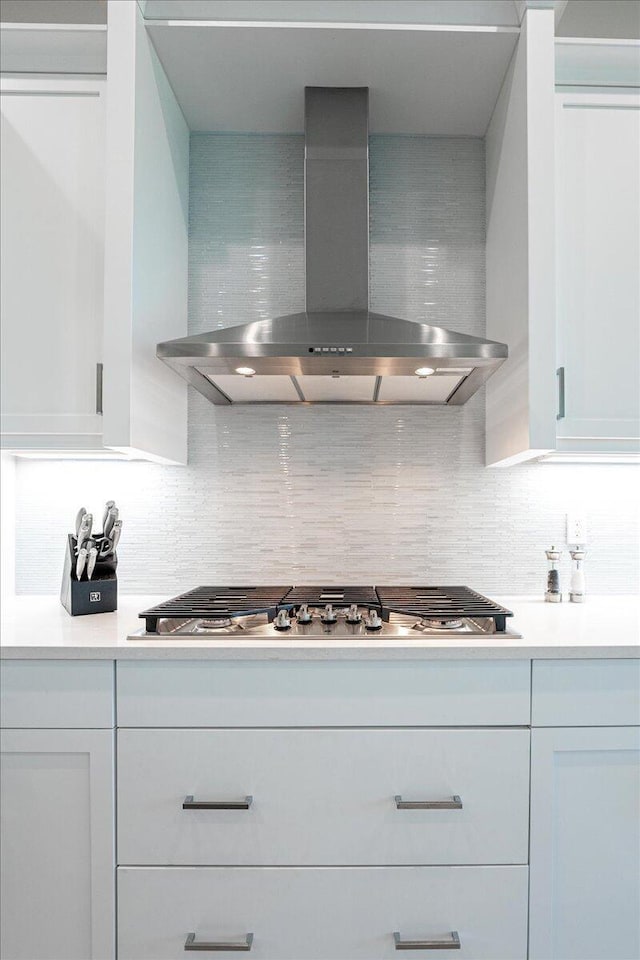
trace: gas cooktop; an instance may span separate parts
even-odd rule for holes
[[[198,638],[235,637],[239,639],[353,639],[377,636],[390,639],[423,635],[459,635],[480,636],[506,634],[506,620],[513,612],[464,586],[336,586],[305,585],[301,586],[216,586],[199,587],[140,613],[146,628],[131,638]]]

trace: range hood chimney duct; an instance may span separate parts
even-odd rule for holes
[[[349,311],[367,311],[369,307],[368,276],[369,248],[369,223],[368,88],[327,88],[309,87],[305,89],[305,218],[306,312]]]

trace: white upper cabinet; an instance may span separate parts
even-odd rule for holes
[[[40,79],[3,79],[0,87],[2,119],[1,144],[2,184],[1,207],[2,227],[2,446],[21,448],[72,447],[83,449],[101,447],[102,419],[100,415],[99,370],[102,355],[104,226],[104,120],[105,80],[44,78]]]
[[[640,41],[561,41],[555,45],[555,64],[549,61],[548,38],[537,37],[535,50],[526,40],[531,67],[518,75],[519,48],[511,81],[506,82],[487,136],[487,336],[508,342],[511,356],[487,385],[487,464],[500,466],[531,459],[635,459],[640,453],[640,289],[638,282],[640,240]],[[528,11],[527,18],[544,16],[544,11]]]
[[[186,462],[186,387],[155,357],[156,342],[186,334],[189,130],[142,24],[136,3],[110,3],[107,79],[81,77],[79,70],[103,69],[103,49],[82,48],[81,37],[105,39],[104,29],[2,26],[3,64],[30,78],[3,77],[1,86],[2,126],[2,448],[17,453],[125,457],[176,463]]]
[[[607,449],[611,446],[630,445],[640,437],[640,286],[638,279],[640,260],[640,94],[574,92],[556,95],[556,283],[557,361],[560,372],[560,408],[558,412],[558,447],[568,450]]]
[[[486,336],[509,345],[509,358],[487,383],[487,465],[505,465],[538,458],[634,457],[640,453],[640,307],[636,268],[640,257],[640,106],[640,41],[554,38],[554,0],[442,0],[336,3],[331,0],[224,0],[109,0],[106,98],[104,81],[72,75],[88,50],[66,29],[51,32],[62,53],[61,77],[3,81],[3,447],[17,451],[78,451],[183,464],[187,448],[187,385],[156,357],[156,344],[187,335],[189,131],[299,133],[303,127],[304,85],[368,85],[372,88],[371,133],[486,137]],[[10,69],[51,70],[51,45],[42,60],[44,31],[0,30]],[[102,62],[104,31],[94,31],[92,57]],[[102,391],[96,380],[102,364]]]

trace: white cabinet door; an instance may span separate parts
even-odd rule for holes
[[[557,266],[557,362],[564,378],[564,415],[560,405],[557,431],[559,450],[637,450],[640,436],[640,287],[638,276],[640,252],[640,94],[558,93],[556,118],[557,212],[556,248]]]
[[[640,956],[640,926],[638,908],[640,901],[640,729],[636,727],[612,728],[570,728],[536,729],[532,730],[531,793],[530,914],[530,960],[633,960]]]
[[[114,957],[114,909],[113,732],[109,730],[58,730],[7,730],[2,732],[1,781],[2,836],[1,841],[1,902],[0,953],[4,960],[107,960]]]
[[[2,238],[2,441],[5,448],[100,449],[102,428],[97,391],[97,366],[102,356],[104,244],[104,80],[41,79],[2,80],[1,92]]]
[[[222,949],[222,944],[247,945],[247,934],[254,934],[249,957],[256,960],[386,960],[404,955],[394,943],[394,932],[404,941],[432,941],[432,945],[411,954],[437,960],[526,960],[527,870],[526,866],[299,868],[179,867],[118,869],[118,957],[122,960],[178,960],[185,957],[185,941],[191,933],[204,956],[236,956],[236,952]],[[459,949],[452,953],[452,932],[459,934]]]

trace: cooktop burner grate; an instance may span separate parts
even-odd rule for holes
[[[306,585],[293,587],[284,598],[283,603],[288,606],[297,607],[303,604],[311,606],[324,606],[331,603],[334,607],[347,607],[353,604],[364,606],[378,607],[380,602],[373,586],[332,586]]]
[[[494,620],[496,632],[505,632],[506,618],[512,616],[512,612],[466,587],[456,586],[330,586],[203,586],[164,602],[139,614],[146,621],[146,633],[158,633],[158,621],[163,618],[196,619],[219,622],[266,613],[269,621],[273,620],[279,608],[299,609],[302,604],[319,607],[331,604],[335,608],[344,608],[353,605],[379,609],[381,618],[388,622],[391,613],[416,616],[443,629],[464,618],[486,618]]]
[[[405,614],[418,616],[425,620],[438,621],[458,620],[462,618],[493,618],[497,632],[504,632],[506,628],[506,617],[513,616],[512,612],[496,603],[464,586],[377,586],[376,591],[384,612]]]
[[[145,618],[147,633],[157,633],[158,619],[163,618],[203,618],[209,620],[219,620],[265,613],[273,617],[284,596],[291,590],[291,586],[203,586],[153,607],[139,614],[139,618]]]

